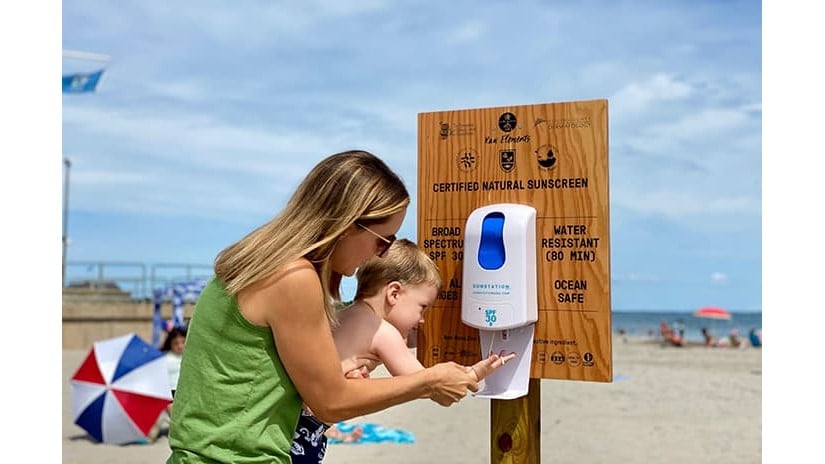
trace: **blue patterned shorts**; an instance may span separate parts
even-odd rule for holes
[[[329,426],[319,420],[309,413],[302,409],[293,439],[293,441],[290,451],[293,464],[320,464],[323,460],[326,451],[327,441],[325,433]]]

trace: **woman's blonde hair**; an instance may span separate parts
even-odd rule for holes
[[[338,325],[333,304],[340,301],[340,284],[342,276],[331,269],[330,258],[340,237],[355,222],[368,226],[384,222],[391,216],[407,207],[410,201],[409,194],[402,180],[381,160],[369,152],[354,150],[331,155],[315,166],[298,187],[284,209],[275,217],[219,253],[215,261],[215,274],[225,285],[228,292],[233,295],[263,279],[287,264],[303,256],[313,263],[319,275],[325,298],[325,311],[332,327]]]
[[[425,252],[414,243],[406,239],[399,239],[392,244],[384,257],[371,259],[361,266],[356,274],[357,280],[356,300],[374,296],[385,286],[391,282],[396,281],[405,286],[415,286],[429,283],[439,289],[442,284],[442,278],[438,268]]]

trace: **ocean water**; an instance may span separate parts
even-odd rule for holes
[[[665,320],[672,328],[674,323],[678,323],[685,328],[685,340],[692,342],[704,342],[701,331],[704,326],[717,336],[726,336],[734,329],[739,330],[740,337],[746,340],[751,328],[761,330],[762,326],[762,312],[733,312],[731,321],[721,320],[713,320],[695,317],[691,312],[654,312],[640,311],[636,312],[624,311],[612,311],[612,329],[614,334],[623,329],[629,336],[638,337],[658,337],[660,323]]]

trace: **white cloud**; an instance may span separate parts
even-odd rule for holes
[[[743,127],[749,118],[745,111],[735,108],[701,108],[696,111],[689,111],[677,119],[660,123],[655,123],[645,127],[629,143],[631,147],[638,151],[655,153],[672,152],[680,146],[697,142],[701,143],[710,140],[715,140]]]
[[[691,96],[693,89],[688,83],[681,82],[670,74],[658,73],[642,81],[632,82],[617,92],[611,99],[616,112],[620,113],[627,112],[642,112],[657,102],[665,101],[682,100]]]
[[[270,173],[303,175],[306,163],[306,156],[317,157],[322,144],[317,137],[311,137],[309,132],[284,131],[278,128],[268,130],[250,126],[242,126],[222,121],[208,115],[184,112],[153,114],[82,107],[72,107],[64,110],[64,122],[71,131],[82,131],[92,137],[113,139],[115,148],[120,147],[119,152],[137,152],[146,157],[138,164],[149,170],[157,166],[151,162],[174,162],[180,164],[177,169],[189,166],[196,170],[250,174],[263,174]],[[114,157],[120,153],[110,153],[105,156]],[[94,121],[94,125],[88,126],[89,121]]]
[[[70,172],[70,182],[76,184],[86,184],[90,186],[117,187],[121,187],[127,184],[137,185],[146,183],[145,177],[137,173],[111,171],[91,168],[78,172]]]
[[[615,281],[644,282],[659,282],[663,280],[659,277],[648,274],[634,272],[630,272],[625,274],[612,274],[612,280]]]
[[[455,27],[450,36],[451,39],[456,42],[472,42],[478,40],[483,36],[487,29],[486,25],[479,21],[466,21]]]
[[[698,216],[722,218],[732,216],[736,217],[747,216],[759,217],[761,213],[761,207],[758,199],[747,195],[721,197],[686,191],[660,191],[633,192],[625,191],[621,196],[615,195],[611,198],[617,205],[640,213],[661,215],[680,222],[691,223],[695,222]],[[707,227],[712,227],[713,222],[709,222]]]

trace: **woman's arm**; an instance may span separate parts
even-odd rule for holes
[[[321,420],[331,423],[374,412],[418,398],[430,398],[444,406],[457,402],[470,391],[478,391],[478,385],[472,372],[455,363],[442,363],[414,374],[389,378],[354,380],[348,380],[342,375],[340,363],[323,307],[323,295],[317,274],[311,263],[302,259],[293,263],[261,283],[242,291],[237,298],[243,313],[251,322],[262,321],[271,327],[280,358],[303,400]]]

